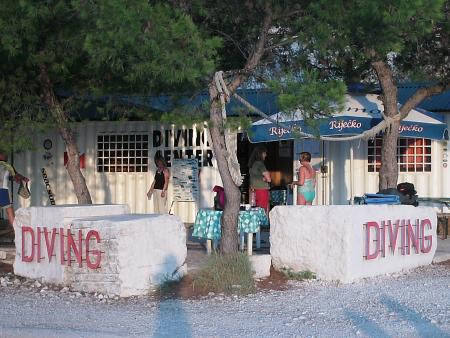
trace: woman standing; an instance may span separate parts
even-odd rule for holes
[[[264,165],[264,161],[267,156],[267,151],[265,147],[259,146],[253,150],[248,163],[250,176],[250,198],[255,200],[253,204],[264,209],[267,215],[269,209],[269,191],[271,179],[270,174]]]
[[[167,213],[167,190],[170,177],[170,172],[167,167],[165,160],[161,157],[156,157],[155,162],[157,169],[155,175],[154,180],[147,194],[147,196],[150,200],[153,195],[154,213],[160,214]]]
[[[297,194],[297,205],[311,205],[315,197],[316,173],[312,167],[310,163],[311,159],[311,154],[308,152],[302,152],[299,159],[301,166],[298,172],[298,181],[293,182],[293,185],[298,185]]]

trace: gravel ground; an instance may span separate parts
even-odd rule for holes
[[[151,337],[356,337],[450,337],[450,265],[436,265],[417,269],[408,274],[398,274],[364,280],[358,283],[343,285],[318,281],[294,282],[288,291],[266,291],[245,297],[234,297],[215,295],[197,300],[180,300],[176,299],[160,301],[144,297],[124,299],[106,299],[103,295],[81,294],[31,281],[20,280],[11,275],[0,277],[0,337],[122,337],[126,336]]]

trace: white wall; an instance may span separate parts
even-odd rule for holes
[[[151,138],[154,130],[165,128],[161,125],[144,122],[87,122],[75,124],[74,128],[77,134],[77,140],[80,152],[86,154],[86,169],[82,170],[91,193],[94,203],[129,203],[132,212],[141,213],[151,213],[153,209],[152,201],[147,201],[146,194],[154,176],[153,156],[158,148],[153,148]],[[312,150],[315,167],[319,170],[323,154],[328,168],[328,174],[317,173],[317,184],[315,204],[348,204],[353,189],[353,196],[360,196],[366,193],[374,193],[378,191],[378,173],[367,173],[367,142],[362,141],[328,142],[320,142],[308,140],[296,140],[294,148],[294,179],[298,168],[298,152]],[[72,204],[77,202],[70,179],[63,164],[64,144],[57,132],[50,132],[44,135],[31,136],[36,146],[35,150],[14,155],[14,164],[18,171],[31,179],[31,199],[23,200],[14,192],[15,207],[41,206],[50,205],[40,169],[45,167],[57,204]],[[97,135],[104,133],[148,133],[150,140],[149,153],[150,173],[97,173],[96,168]],[[450,142],[432,141],[432,173],[400,173],[398,182],[411,182],[415,185],[420,197],[450,197],[450,163],[444,168],[444,145],[447,144],[447,162],[450,158]],[[214,204],[212,189],[216,184],[221,185],[221,180],[214,157],[212,167],[200,167],[200,197],[197,204],[187,203],[175,203],[173,210],[183,221],[193,223],[198,207],[210,207]],[[47,137],[53,141],[53,148],[49,151],[52,157],[49,161],[43,158],[45,151],[42,144]],[[210,149],[207,145],[189,147],[194,151]],[[350,160],[350,145],[353,145],[353,166]],[[173,150],[173,135],[167,149]],[[171,186],[169,188],[169,206],[172,200]],[[175,149],[187,150],[186,145]],[[205,144],[209,135],[205,133]],[[446,116],[449,124],[450,116]],[[12,189],[17,190],[17,185]]]
[[[273,266],[277,269],[290,268],[295,272],[308,270],[315,273],[319,279],[352,282],[362,278],[391,273],[431,264],[437,247],[436,229],[437,221],[436,213],[433,208],[398,205],[333,205],[329,206],[277,206],[270,211],[270,249]]]
[[[157,129],[164,129],[164,125],[147,122],[85,122],[74,124],[79,151],[86,154],[86,168],[82,170],[94,203],[125,203],[129,205],[133,213],[151,213],[153,209],[153,202],[147,200],[146,194],[153,180],[155,169],[153,161],[154,155],[157,150],[190,149],[194,151],[212,149],[205,144],[210,134],[205,132],[205,143],[200,145],[173,147],[174,141],[172,134],[168,147],[152,148],[152,132]],[[64,166],[64,144],[57,132],[50,132],[44,135],[38,135],[32,136],[36,146],[35,150],[14,155],[14,164],[17,170],[31,179],[30,185],[31,195],[30,200],[23,200],[14,193],[15,207],[41,206],[50,205],[40,169],[45,167],[57,205],[77,203],[72,184]],[[149,173],[98,173],[96,169],[97,153],[97,135],[105,134],[121,133],[131,134],[136,133],[140,134],[144,133],[149,135]],[[185,222],[193,222],[198,207],[212,207],[214,194],[211,189],[217,184],[221,185],[220,176],[217,169],[215,158],[212,159],[213,167],[207,166],[200,168],[200,197],[198,203],[175,203],[172,211]],[[53,142],[53,147],[49,152],[53,157],[48,160],[43,158],[46,151],[43,147],[43,141],[48,138]],[[169,207],[172,201],[172,189],[169,185]],[[167,126],[173,131],[182,127]],[[14,191],[18,190],[16,185]]]

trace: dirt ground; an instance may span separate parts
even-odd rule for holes
[[[209,294],[208,290],[199,289],[195,284],[194,279],[192,275],[187,275],[176,283],[172,283],[162,290],[157,291],[154,296],[155,298],[164,299],[168,298],[177,299],[195,299],[200,298]],[[288,280],[284,274],[271,268],[271,273],[269,277],[257,280],[256,283],[256,291],[272,291],[285,290],[289,289]]]
[[[0,261],[0,275],[8,273],[13,273],[13,268],[12,264],[2,263]]]

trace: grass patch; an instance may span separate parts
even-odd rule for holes
[[[163,297],[167,297],[176,296],[182,284],[184,276],[183,278],[175,278],[175,279],[169,274],[165,274],[162,279],[162,280],[153,291],[151,290],[150,289],[150,293],[155,292],[157,296]]]
[[[209,292],[232,294],[247,294],[255,291],[255,285],[251,263],[247,255],[243,253],[234,253],[236,254],[224,255],[214,254],[209,257],[203,268],[194,275],[193,287]]]
[[[288,279],[301,281],[311,279],[315,279],[316,277],[315,273],[312,272],[307,270],[305,271],[295,272],[290,268],[281,268],[281,270],[280,270]]]

